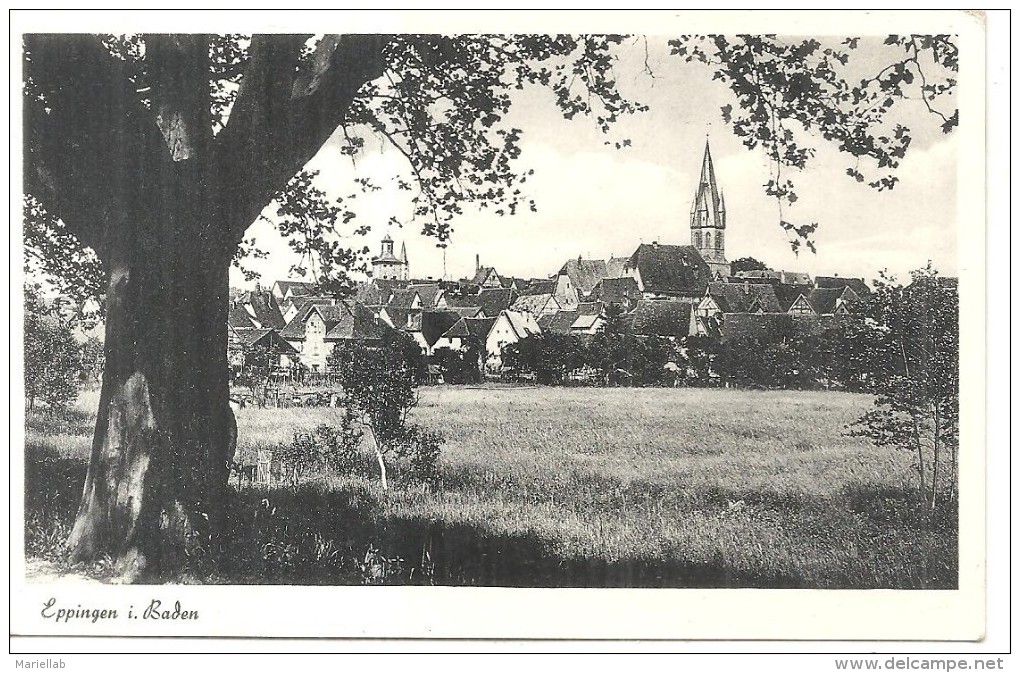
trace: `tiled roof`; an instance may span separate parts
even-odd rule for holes
[[[474,318],[461,318],[466,325],[471,336],[480,340],[484,340],[487,336],[496,320],[496,317],[478,317]]]
[[[868,287],[863,278],[852,278],[819,276],[815,276],[815,285],[819,288],[839,288],[848,287],[856,294],[859,299],[864,299],[871,294],[871,289]]]
[[[513,290],[506,288],[483,288],[477,296],[477,305],[481,306],[483,311],[487,317],[497,317],[501,311],[508,309],[517,298],[518,294]]]
[[[237,329],[242,329],[255,328],[256,325],[251,316],[243,306],[239,305],[234,305],[229,309],[228,316],[228,326]]]
[[[566,333],[570,333],[572,326],[579,316],[578,310],[560,310],[553,314],[548,314],[538,319],[538,324],[543,333],[549,332]]]
[[[551,295],[555,293],[557,284],[557,279],[538,279],[532,281],[520,292],[521,296],[540,295],[547,294]]]
[[[552,301],[558,308],[558,304],[552,294],[548,294],[523,295],[516,300],[511,307],[513,311],[526,311],[531,313],[536,316],[543,312]]]
[[[248,349],[262,343],[273,347],[284,353],[291,354],[297,352],[288,342],[281,338],[278,331],[274,329],[233,329],[232,331],[244,349]]]
[[[769,313],[778,313],[782,311],[772,284],[733,283],[713,282],[708,286],[707,295],[712,297],[723,313],[742,313],[752,311],[752,307],[756,305],[761,307],[762,312]]]
[[[460,306],[456,307],[450,307],[448,310],[458,313],[463,318],[472,318],[477,317],[483,313],[483,312],[480,306]]]
[[[578,258],[568,260],[559,271],[559,275],[566,274],[579,292],[590,293],[597,283],[608,275],[607,264],[605,260],[589,260]]]
[[[324,322],[327,333],[346,316],[352,314],[346,304],[332,305],[320,305],[313,302],[306,302],[304,305],[285,327],[280,332],[281,336],[289,340],[297,340],[304,339],[306,322],[313,311],[318,313]]]
[[[606,303],[619,304],[640,299],[642,295],[635,279],[631,277],[621,277],[619,278],[604,278],[595,285],[591,294],[594,300]]]
[[[461,318],[442,335],[448,338],[470,339],[480,344],[487,336],[492,326],[495,322],[496,318]]]
[[[476,285],[480,285],[484,283],[495,270],[493,267],[483,267],[478,268],[471,282]]]
[[[282,296],[285,296],[290,289],[292,296],[299,296],[311,294],[318,290],[318,286],[316,283],[304,281],[276,281],[276,285],[278,285]]]
[[[684,246],[653,244],[641,244],[628,261],[627,268],[639,270],[644,292],[675,296],[702,296],[712,275],[710,269],[694,246]]]
[[[460,315],[452,311],[423,311],[421,319],[421,332],[422,336],[429,347],[433,346],[443,334],[455,324],[462,319]]]
[[[397,289],[393,290],[387,303],[388,305],[400,308],[410,309],[413,305],[416,296],[420,298],[416,290],[409,289]]]
[[[735,274],[737,278],[746,279],[773,280],[778,281],[780,278],[780,272],[771,270],[746,270],[742,271],[739,271]]]
[[[724,314],[722,324],[722,335],[724,340],[740,339],[738,340],[753,339],[768,341],[773,341],[796,336],[818,334],[835,323],[835,319],[830,316],[796,315],[782,313],[778,314],[757,314],[735,313],[733,314]]]
[[[630,258],[627,257],[611,257],[607,262],[607,277],[613,278],[626,276],[625,267]]]
[[[787,271],[780,271],[780,279],[782,283],[787,284],[799,285],[801,284],[812,285],[812,280],[809,274],[805,272]]]
[[[830,315],[834,313],[837,305],[837,301],[843,292],[843,288],[815,288],[807,294],[806,299],[817,314],[822,315]]]
[[[582,302],[577,305],[577,310],[580,315],[601,315],[605,309],[604,302]]]
[[[413,290],[417,292],[422,302],[423,308],[431,309],[435,307],[437,298],[439,297],[441,289],[439,283],[435,282],[436,283],[415,284],[408,285],[408,289]]]
[[[690,334],[692,306],[686,302],[662,300],[641,300],[628,316],[635,334],[650,336],[684,337]]]
[[[530,314],[507,310],[500,314],[505,316],[511,328],[520,340],[533,335],[541,335],[541,329],[536,320]]]
[[[787,312],[800,296],[807,296],[814,288],[809,285],[793,285],[780,283],[771,285],[779,303],[781,312]]]

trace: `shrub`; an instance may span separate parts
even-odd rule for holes
[[[353,468],[357,459],[358,447],[362,437],[362,431],[355,426],[355,416],[350,411],[342,417],[341,425],[337,426],[322,424],[310,432],[296,431],[290,444],[281,446],[274,452],[279,459],[283,467],[284,476],[294,485],[303,477],[327,471],[339,474],[349,473]]]

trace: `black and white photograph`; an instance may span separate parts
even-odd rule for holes
[[[966,12],[783,15],[748,25],[755,12],[578,14],[468,13],[404,18],[368,11],[282,19],[273,13],[143,13],[134,21],[98,16],[77,25],[32,12],[12,28],[12,255],[12,584],[12,635],[575,638],[815,637],[978,640],[984,632],[984,25]],[[641,613],[653,624],[644,632],[626,616]]]

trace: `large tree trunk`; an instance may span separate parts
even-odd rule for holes
[[[212,216],[185,205],[171,210],[154,203],[152,221],[135,237],[126,237],[110,250],[106,338],[106,366],[91,457],[81,506],[69,542],[72,560],[84,560],[110,554],[119,573],[129,582],[159,577],[163,571],[187,568],[187,559],[197,553],[215,556],[224,526],[224,500],[236,430],[228,401],[227,318],[229,256],[226,244],[208,233],[217,229],[201,226]],[[200,205],[204,199],[192,197],[188,202]]]

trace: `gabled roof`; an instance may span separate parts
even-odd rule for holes
[[[265,329],[233,329],[231,330],[237,341],[240,346],[245,349],[249,349],[258,346],[270,346],[285,354],[292,354],[298,352],[289,343],[280,336],[278,331],[274,329],[269,328]]]
[[[423,311],[421,319],[421,334],[428,346],[432,347],[445,332],[462,319],[460,315],[452,311]]]
[[[867,297],[871,294],[871,290],[865,282],[863,278],[852,278],[820,276],[815,276],[815,285],[819,288],[838,288],[849,287],[856,294],[858,298],[863,299]]]
[[[494,267],[487,267],[483,266],[478,268],[471,281],[474,285],[481,285],[488,280],[491,274],[496,273]],[[497,278],[499,277],[497,273]]]
[[[526,311],[536,315],[542,313],[551,301],[558,309],[559,305],[552,293],[545,294],[523,295],[514,302],[511,307],[513,311]]]
[[[805,272],[789,271],[784,270],[780,272],[780,278],[782,283],[787,284],[802,285],[812,285],[812,280],[809,274]]]
[[[288,340],[301,340],[305,338],[305,327],[310,315],[314,312],[318,314],[323,321],[327,333],[339,322],[352,312],[345,303],[334,305],[320,305],[313,302],[306,302],[304,305],[285,327],[280,332],[281,336]]]
[[[237,302],[250,307],[255,319],[262,328],[280,329],[286,324],[275,298],[271,291],[259,290],[253,290],[245,293]]]
[[[712,276],[710,269],[696,249],[688,245],[683,246],[654,244],[641,244],[635,251],[627,263],[627,269],[638,269],[643,286],[643,291],[670,296],[702,296]]]
[[[557,285],[557,279],[534,279],[525,288],[520,291],[521,296],[539,295],[546,294],[550,295],[555,293]]]
[[[712,297],[723,313],[739,313],[750,312],[755,304],[761,307],[762,312],[769,313],[777,313],[782,312],[779,301],[772,285],[768,284],[736,283],[711,282],[706,292],[707,296]]]
[[[536,320],[528,313],[522,313],[514,311],[506,310],[499,315],[504,316],[512,330],[519,339],[523,339],[535,335],[541,335],[541,329]]]
[[[549,332],[562,333],[570,333],[572,326],[579,316],[578,310],[560,310],[553,314],[548,314],[543,316],[538,319],[538,324],[543,333]]]
[[[417,292],[422,302],[423,308],[434,308],[441,292],[441,287],[437,281],[432,283],[416,284],[410,284],[407,288]]]
[[[789,311],[792,305],[802,296],[806,297],[814,288],[809,285],[795,285],[779,283],[771,286],[776,296],[779,303],[781,312],[785,312]]]
[[[722,324],[722,335],[724,340],[740,339],[738,340],[755,339],[763,341],[776,341],[797,336],[820,334],[824,329],[835,325],[835,318],[828,316],[777,314],[751,314],[735,313],[733,314],[724,314]]]
[[[459,306],[457,307],[451,307],[446,310],[455,312],[463,318],[473,318],[481,316],[484,313],[480,306]]]
[[[286,295],[289,290],[293,296],[300,296],[312,294],[318,290],[318,283],[303,281],[293,281],[285,280],[275,282],[275,286],[278,286],[282,297]]]
[[[502,288],[513,288],[518,290],[522,289],[528,285],[529,281],[528,279],[509,276],[500,276],[500,283]]]
[[[641,300],[628,316],[635,334],[650,336],[684,337],[690,334],[692,306],[686,302],[662,300]]]
[[[390,327],[370,309],[355,302],[345,302],[347,310],[340,320],[329,329],[324,338],[328,341],[349,340],[361,340],[372,341],[381,340]]]
[[[808,293],[806,298],[814,311],[820,315],[830,315],[834,313],[837,305],[837,301],[841,296],[843,292],[843,288],[815,288]]]
[[[567,275],[577,290],[586,294],[591,292],[597,283],[608,275],[608,268],[605,260],[587,260],[579,257],[567,261],[559,271],[559,275]]]
[[[249,329],[257,327],[251,316],[243,306],[239,305],[234,305],[230,307],[228,314],[228,326],[237,329]]]
[[[460,318],[442,337],[451,338],[471,339],[479,343],[485,339],[496,319],[494,318]]]
[[[466,325],[471,336],[480,340],[484,340],[487,336],[496,320],[496,317],[478,317],[474,318],[463,318],[462,320]]]
[[[604,303],[619,304],[632,300],[638,300],[642,296],[636,280],[632,277],[621,277],[617,278],[602,278],[594,287],[591,294],[593,299]]]
[[[401,308],[410,309],[413,305],[414,301],[417,296],[420,301],[420,296],[415,289],[394,289],[389,298],[387,305]]]
[[[622,277],[626,275],[625,267],[630,257],[611,257],[607,262],[607,277],[613,278]]]
[[[484,288],[477,294],[477,303],[488,317],[497,317],[501,311],[509,309],[512,304],[518,297],[518,293],[512,289],[504,288]]]

